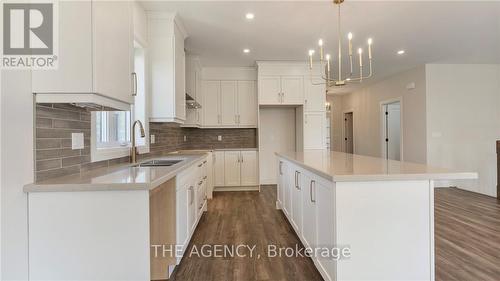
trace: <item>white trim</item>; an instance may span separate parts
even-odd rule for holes
[[[398,161],[404,161],[403,146],[403,97],[401,96],[402,97],[393,98],[382,101],[379,104],[380,127],[381,153],[381,159],[382,157],[383,159],[386,154],[385,137],[385,130],[384,113],[383,106],[386,105],[398,102],[400,103],[400,160]]]

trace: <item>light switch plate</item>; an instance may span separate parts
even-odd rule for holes
[[[150,143],[153,144],[155,143],[155,135],[150,135]]]
[[[222,136],[220,135],[218,135],[218,141],[222,141]]]
[[[74,150],[79,149],[83,149],[84,147],[84,133],[72,133],[72,149]]]

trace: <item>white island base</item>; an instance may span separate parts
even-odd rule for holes
[[[467,179],[476,177],[476,173],[446,173],[442,170],[437,171],[421,165],[334,152],[303,152],[277,153],[279,161],[279,176],[277,208],[282,210],[304,245],[313,249],[322,248],[349,248],[350,257],[337,260],[333,258],[324,258],[319,255],[311,257],[325,280],[434,280],[434,179],[443,178]]]

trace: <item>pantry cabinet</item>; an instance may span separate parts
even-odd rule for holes
[[[322,112],[326,111],[325,102],[326,104],[326,88],[325,81],[319,77],[305,77],[305,102],[304,107],[306,112],[312,112],[310,111],[318,112],[322,111]]]
[[[326,127],[325,123],[326,121],[326,117],[325,112],[304,112],[303,129],[303,135],[304,133],[303,143],[304,149],[324,149],[326,145]]]
[[[66,94],[77,93],[95,94],[130,104],[133,104],[133,94],[135,93],[136,77],[133,73],[133,38],[132,2],[124,1],[59,1],[59,43],[58,68],[53,70],[32,70],[32,89],[34,93]]]
[[[248,128],[253,128],[257,126],[257,97],[255,81],[203,81],[203,99],[202,107],[203,115],[202,127],[216,128],[220,127],[225,128],[237,128],[241,127]]]

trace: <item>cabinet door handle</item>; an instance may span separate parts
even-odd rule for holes
[[[199,181],[198,183],[199,187],[203,182],[204,181]]]
[[[207,178],[207,176],[205,176],[204,175],[203,180],[206,180]]]
[[[194,200],[194,193],[193,195],[194,191],[194,187],[192,186],[190,186],[189,189],[190,193],[189,191],[190,197],[190,201],[189,205],[193,205],[192,204]]]
[[[300,172],[298,171],[296,171],[296,176],[295,176],[296,178],[295,183],[296,181],[295,185],[296,183],[296,189],[301,190],[300,186],[299,181]]]
[[[310,185],[310,199],[312,203],[316,203],[315,194],[314,196],[314,200],[313,198],[312,191],[313,183],[315,187],[316,183],[315,180],[311,180]]]
[[[282,175],[283,175],[282,170],[282,166],[283,162],[281,160],[279,163],[279,174]]]
[[[204,164],[202,163],[201,163],[197,166],[200,167]]]
[[[244,161],[243,154],[240,154],[242,164]]]
[[[204,159],[203,164],[207,163],[207,160],[205,160]]]
[[[132,96],[137,96],[137,74],[134,72],[132,72]]]

